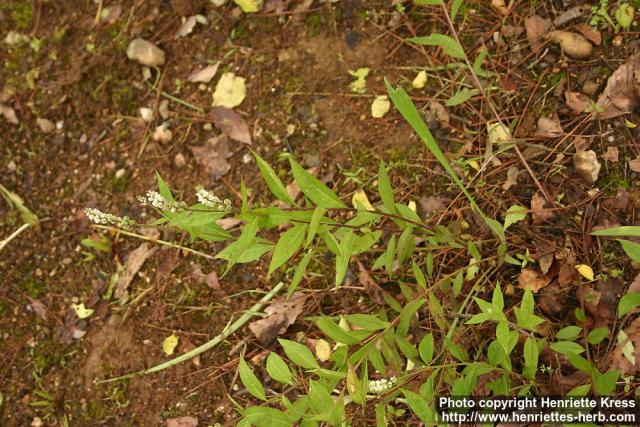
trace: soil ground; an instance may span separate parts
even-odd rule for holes
[[[207,286],[207,275],[224,264],[160,246],[132,281],[127,304],[103,298],[113,275],[140,240],[93,230],[81,210],[86,206],[139,218],[145,211],[134,198],[155,187],[155,170],[179,193],[189,197],[199,184],[239,203],[240,178],[253,190],[253,204],[269,199],[254,162],[247,162],[248,148],[230,141],[230,171],[219,177],[201,166],[190,147],[201,146],[217,132],[207,126],[213,88],[220,73],[230,70],[247,79],[247,97],[238,110],[253,134],[253,146],[283,177],[287,170],[280,154],[290,152],[347,195],[372,182],[380,158],[392,166],[399,200],[433,203],[436,196],[455,207],[433,220],[472,220],[464,203],[409,126],[393,111],[381,119],[372,119],[369,108],[375,96],[385,94],[383,77],[409,88],[419,67],[436,67],[447,62],[430,47],[411,45],[404,39],[447,28],[427,13],[381,1],[314,2],[307,9],[295,14],[296,2],[282,1],[283,9],[244,15],[233,4],[218,8],[206,1],[105,1],[103,7],[121,6],[120,16],[112,22],[96,19],[98,2],[81,1],[7,0],[0,3],[0,36],[14,30],[38,39],[39,46],[24,44],[0,49],[0,103],[11,104],[20,120],[16,126],[0,118],[0,183],[20,196],[41,221],[7,244],[0,259],[0,393],[0,423],[4,426],[35,426],[40,419],[46,426],[162,426],[166,419],[184,415],[197,417],[201,425],[232,424],[238,419],[230,398],[246,399],[246,392],[235,387],[238,349],[246,349],[247,360],[263,351],[245,328],[196,360],[153,375],[101,384],[95,382],[152,366],[165,360],[161,342],[172,333],[180,335],[179,354],[209,339],[262,296],[254,289],[268,290],[279,277],[266,278],[264,263],[235,267],[217,287]],[[578,259],[597,252],[580,227],[605,221],[629,223],[639,194],[624,160],[637,156],[637,130],[624,126],[624,121],[587,123],[560,111],[565,131],[586,136],[599,156],[611,145],[620,149],[621,162],[603,165],[596,198],[572,171],[569,157],[552,164],[558,153],[571,149],[572,139],[533,140],[527,158],[544,186],[567,207],[554,224],[536,229],[519,229],[518,242],[533,248],[541,231],[555,241],[569,240]],[[497,55],[486,68],[501,75],[504,118],[524,123],[552,108],[539,100],[564,77],[564,84],[578,86],[592,78],[602,85],[607,75],[628,58],[634,36],[626,37],[621,47],[597,53],[587,62],[558,63],[562,53],[551,45],[535,74],[527,67],[537,56],[497,44],[493,35],[501,26],[501,19],[489,6],[476,5],[463,35],[467,49],[486,43]],[[449,108],[450,122],[438,122],[437,114],[428,113],[436,137],[452,158],[482,160],[486,145],[477,135],[486,125],[487,109],[480,100],[471,107]],[[498,217],[516,200],[527,206],[537,188],[524,171],[514,190],[502,191],[508,167],[520,164],[511,156],[483,176],[473,193],[488,214]],[[305,313],[368,310],[356,287],[331,294],[332,273],[328,270],[307,278],[304,287],[317,290]],[[130,39],[140,36],[157,44],[166,52],[167,64],[151,73],[157,87],[143,81],[142,67],[125,56]],[[140,120],[139,107],[158,108],[163,92],[183,102],[169,101],[172,141],[160,144],[150,137],[160,118],[149,124]],[[429,72],[429,86],[411,94],[422,109],[433,99],[443,102],[455,92],[447,83],[458,74]],[[188,74],[212,60],[222,61],[215,79],[203,87],[187,81]],[[22,224],[20,214],[3,202],[0,206],[0,237],[4,238]],[[364,95],[349,92],[350,71],[364,66],[371,70]],[[208,18],[209,25],[198,25],[186,37],[174,37],[184,18],[199,13]],[[111,251],[101,252],[82,246],[81,240],[103,235],[111,241]],[[70,305],[81,301],[96,312],[80,322]],[[522,17],[532,12],[524,2],[518,2],[511,26],[522,26]],[[603,202],[615,199],[618,189],[625,188],[631,201],[622,208]],[[615,269],[627,264],[613,261],[622,253],[612,245],[604,268]],[[43,117],[59,126],[44,134],[35,122]],[[543,14],[554,18],[559,1],[544,2]],[[163,230],[162,239],[189,244],[181,235]],[[458,171],[474,177],[473,163],[455,163]],[[221,246],[198,243],[193,248],[214,254]],[[455,266],[457,257],[445,255],[441,265]],[[601,75],[585,75],[588,67],[597,67]],[[527,40],[522,32],[516,38],[523,50]],[[507,284],[515,279],[513,272],[501,276]],[[296,323],[287,334],[306,330]]]

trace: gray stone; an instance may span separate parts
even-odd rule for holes
[[[127,57],[138,62],[143,65],[151,67],[159,66],[165,63],[165,52],[152,43],[140,38],[136,38],[130,42],[127,51]]]

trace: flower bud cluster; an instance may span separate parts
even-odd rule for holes
[[[395,376],[388,378],[384,378],[377,380],[370,380],[368,386],[370,392],[375,393],[383,393],[392,388],[396,384],[397,380]]]
[[[215,210],[222,212],[227,212],[231,210],[231,200],[227,199],[222,200],[209,191],[202,188],[198,188],[196,194],[197,198],[200,203]]]
[[[176,213],[184,209],[185,205],[175,201],[171,201],[162,196],[158,191],[148,190],[145,196],[138,196],[138,199],[142,204],[150,206],[162,211],[168,211],[174,213]]]
[[[128,216],[122,217],[117,216],[112,214],[106,213],[94,208],[85,208],[84,211],[85,214],[91,222],[98,224],[107,225],[114,225],[123,228],[130,228],[135,224]]]

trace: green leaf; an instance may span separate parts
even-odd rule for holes
[[[277,339],[283,348],[287,356],[293,363],[306,369],[314,369],[320,367],[312,353],[306,346],[296,342],[284,339]]]
[[[570,341],[558,341],[550,344],[551,349],[556,352],[567,355],[568,354],[579,354],[585,351],[584,347],[574,342]]]
[[[451,15],[451,21],[455,20],[456,17],[460,8],[464,2],[464,0],[454,0],[452,3],[450,15]]]
[[[462,271],[460,271],[456,276],[453,281],[452,290],[454,297],[457,297],[460,293],[462,289],[462,286],[464,282],[464,276]]]
[[[395,90],[385,78],[385,85],[392,101],[403,117],[411,126],[421,139],[425,145],[447,173],[469,201],[473,210],[481,215],[483,219],[495,234],[501,241],[505,241],[504,231],[500,223],[484,215],[472,196],[468,191],[451,166],[415,106],[406,92],[401,86]]]
[[[596,345],[603,341],[609,334],[610,333],[608,327],[601,327],[593,330],[589,332],[587,339],[590,345]]]
[[[523,328],[531,331],[535,331],[537,326],[538,325],[544,322],[544,320],[534,314],[534,300],[532,292],[528,287],[524,292],[524,293],[520,307],[514,307],[514,310],[517,321],[517,325]]]
[[[328,209],[331,208],[345,208],[346,206],[339,198],[336,194],[316,178],[301,167],[293,158],[289,158],[294,178],[301,190],[314,204]]]
[[[458,105],[463,103],[480,92],[476,89],[469,89],[465,88],[457,92],[452,96],[445,102],[445,106],[450,107]]]
[[[594,391],[596,395],[605,396],[610,396],[616,388],[616,383],[619,377],[620,371],[615,370],[603,373],[594,372],[593,377],[593,385]]]
[[[437,6],[444,6],[444,1],[442,0],[413,0],[415,5],[422,6],[426,5]]]
[[[535,375],[537,370],[538,364],[538,357],[539,355],[537,345],[535,340],[532,336],[528,336],[525,341],[524,346],[524,358],[525,362],[522,373],[524,377],[531,380],[535,379]]]
[[[620,226],[591,232],[591,235],[598,236],[603,236],[622,237],[626,236],[635,237],[640,237],[640,226]]]
[[[407,226],[403,231],[398,241],[397,251],[397,255],[396,259],[399,266],[401,266],[412,254],[415,248],[415,237],[413,233],[413,227]]]
[[[313,240],[317,232],[320,222],[324,215],[326,211],[324,207],[317,206],[314,210],[309,226],[307,237],[305,243],[305,247],[309,246]]]
[[[253,372],[244,359],[241,356],[239,363],[239,375],[241,380],[247,391],[257,398],[262,400],[266,400],[264,388],[260,381]]]
[[[351,256],[353,253],[354,242],[355,234],[349,230],[341,240],[339,246],[340,250],[340,254],[336,256],[336,270],[335,283],[338,287],[343,281],[346,274]]]
[[[425,276],[416,262],[412,262],[412,271],[416,280],[417,284],[423,289],[426,290],[427,288],[427,284]]]
[[[428,425],[433,425],[437,424],[436,415],[435,411],[423,397],[418,394],[408,390],[402,388],[402,391],[409,407],[415,414],[421,420]]]
[[[306,224],[296,224],[290,229],[283,233],[277,243],[270,264],[268,273],[269,275],[291,258],[296,251],[301,247],[306,230]]]
[[[556,333],[556,340],[564,340],[573,341],[580,336],[582,329],[581,327],[575,326],[568,326],[563,328]]]
[[[527,208],[519,205],[513,205],[507,210],[504,223],[504,230],[506,230],[509,226],[526,218],[528,212]]]
[[[418,310],[426,301],[421,298],[412,301],[407,304],[404,308],[399,317],[400,319],[396,331],[397,334],[403,337],[407,335],[411,321],[415,320],[415,315]]]
[[[375,315],[359,313],[355,314],[346,315],[345,318],[348,322],[357,327],[363,329],[370,331],[388,329],[391,325],[391,323],[381,319]]]
[[[360,336],[356,336],[353,332],[363,332],[361,331],[347,331],[334,322],[333,320],[326,316],[322,316],[315,319],[315,322],[319,329],[327,336],[337,342],[349,345],[356,345],[372,333],[366,330],[366,335]]]
[[[267,358],[266,368],[267,372],[274,380],[284,384],[292,385],[294,383],[292,378],[292,374],[288,366],[280,356],[276,352],[271,352]]]
[[[587,395],[591,388],[591,384],[585,384],[583,385],[577,386],[575,387],[567,393],[567,397],[583,397]]]
[[[270,407],[252,406],[243,410],[242,413],[243,417],[242,422],[248,423],[249,426],[272,427],[289,427],[295,423],[294,421],[281,411]]]
[[[258,167],[269,189],[275,197],[291,206],[295,205],[295,203],[291,198],[282,182],[270,165],[261,157],[255,152],[253,152]]]
[[[364,405],[366,400],[366,392],[367,391],[363,390],[362,384],[353,366],[349,364],[347,369],[346,380],[346,385],[348,393],[352,400],[360,405]]]
[[[395,235],[392,235],[389,241],[387,248],[385,252],[385,271],[389,274],[393,273],[394,262],[394,258],[396,246],[396,240]]]
[[[308,250],[310,251],[306,252],[302,259],[296,268],[290,284],[288,288],[287,295],[290,296],[297,288],[302,279],[304,274],[313,255],[313,250]]]
[[[170,201],[175,201],[172,195],[168,185],[166,183],[159,173],[159,172],[156,171],[156,177],[158,186],[158,190],[161,196],[166,199]]]
[[[465,59],[466,57],[464,50],[460,44],[454,39],[449,36],[442,34],[435,33],[428,36],[408,38],[408,41],[417,44],[422,45],[437,46],[441,47],[446,54],[458,59]]]
[[[392,214],[397,214],[397,210],[395,204],[393,192],[384,162],[381,162],[379,166],[378,173],[378,188],[379,194],[384,205]]]
[[[634,8],[631,4],[627,3],[621,3],[618,7],[615,13],[615,17],[617,22],[625,31],[629,30],[634,19],[635,12]]]
[[[618,241],[620,242],[623,249],[628,256],[634,261],[640,263],[640,244],[635,243],[629,240],[619,239]]]
[[[424,336],[420,343],[418,348],[420,357],[427,366],[433,360],[434,352],[434,341],[432,332]]]
[[[620,298],[618,306],[618,318],[622,318],[622,317],[636,308],[640,305],[640,293],[636,292],[631,292],[626,294]]]

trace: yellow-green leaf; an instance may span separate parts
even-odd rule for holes
[[[590,281],[594,281],[594,273],[592,269],[589,265],[584,264],[580,264],[575,266],[575,267],[580,274],[585,278]]]
[[[164,339],[162,346],[162,348],[165,354],[169,356],[173,354],[178,344],[179,338],[179,337],[174,334],[172,334]]]
[[[233,108],[241,104],[246,95],[246,90],[245,79],[237,76],[233,72],[229,72],[222,75],[216,86],[213,96],[213,106],[221,106],[229,108]]]
[[[261,10],[263,5],[263,0],[233,0],[245,13],[253,13],[257,12]]]
[[[384,96],[379,96],[375,98],[371,105],[371,114],[373,118],[381,118],[386,115],[390,108],[391,104],[387,96],[383,95]]]
[[[90,308],[86,308],[83,302],[79,304],[72,304],[72,308],[75,312],[78,318],[81,319],[85,319],[91,316],[94,312],[94,310]]]

